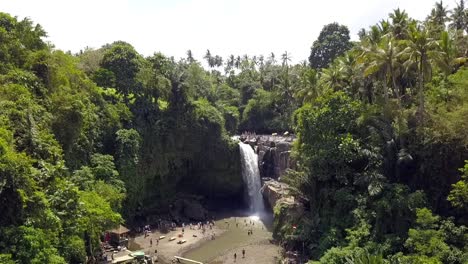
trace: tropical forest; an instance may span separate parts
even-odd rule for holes
[[[73,263],[230,263],[395,264],[468,264],[468,10],[463,0],[458,0],[452,9],[441,1],[434,4],[424,20],[413,19],[405,10],[396,7],[378,21],[359,31],[357,40],[352,40],[348,26],[329,20],[310,47],[310,56],[294,63],[288,50],[283,53],[217,55],[208,49],[197,61],[187,42],[186,57],[176,58],[157,51],[150,56],[141,55],[129,42],[118,40],[98,48],[83,47],[79,52],[62,51],[46,40],[48,33],[34,18],[20,18],[13,14],[0,12],[0,264]]]

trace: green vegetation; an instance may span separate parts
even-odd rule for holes
[[[425,21],[412,20],[403,10],[394,10],[387,19],[359,33],[360,40],[352,43],[346,26],[335,23],[326,25],[312,47],[309,59],[293,66],[289,53],[254,56],[229,56],[225,59],[207,50],[205,57],[209,69],[204,69],[189,50],[186,57],[177,61],[160,53],[145,58],[128,43],[117,41],[97,49],[87,49],[76,54],[65,53],[44,42],[45,30],[28,19],[21,20],[0,12],[0,263],[83,263],[99,250],[99,239],[102,232],[121,223],[138,224],[154,216],[167,213],[172,203],[181,195],[199,195],[207,199],[241,199],[243,190],[238,146],[228,136],[243,131],[262,133],[293,131],[297,134],[293,154],[297,167],[283,178],[291,184],[294,194],[306,201],[304,215],[287,215],[285,208],[275,208],[275,236],[289,248],[298,250],[313,263],[468,263],[468,105],[468,69],[466,65],[468,46],[468,18],[464,3],[460,1],[450,13],[440,1]]]
[[[288,245],[301,251],[303,242],[306,249],[304,254],[317,263],[467,263],[468,250],[466,166],[462,169],[468,157],[467,119],[468,71],[465,67],[466,57],[466,11],[462,0],[450,17],[442,2],[436,4],[432,12],[425,21],[415,21],[399,8],[389,15],[389,19],[360,32],[360,40],[341,56],[335,59],[326,67],[310,65],[321,69],[312,94],[294,114],[294,127],[298,137],[294,149],[298,170],[289,174],[286,180],[292,185],[296,195],[304,197],[310,203],[300,222],[286,223],[286,225],[297,224],[297,229],[283,229],[278,234]],[[315,43],[310,57],[313,58],[319,45]],[[341,45],[348,45],[345,38]]]

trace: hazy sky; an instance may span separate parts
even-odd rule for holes
[[[285,51],[291,52],[294,61],[301,61],[308,57],[312,43],[317,37],[323,25],[334,21],[348,26],[354,40],[359,29],[363,27],[367,28],[382,18],[386,18],[391,11],[398,7],[406,10],[412,18],[424,19],[430,12],[436,0],[291,0],[287,1],[271,0],[78,0],[0,0],[0,11],[22,18],[26,16],[41,24],[48,33],[50,41],[59,49],[76,52],[87,46],[95,48],[117,40],[123,40],[132,44],[141,54],[148,55],[158,51],[170,56],[183,57],[188,49],[192,50],[196,58],[200,59],[208,48],[213,55],[218,54],[225,57],[229,54],[267,55],[272,51],[279,55]],[[451,0],[444,3],[451,8],[455,5],[455,0]]]

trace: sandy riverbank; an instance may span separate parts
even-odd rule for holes
[[[272,244],[266,240],[258,241],[242,246],[236,248],[229,251],[213,260],[208,264],[273,264],[278,262],[280,255],[280,247],[276,245]],[[242,250],[245,250],[245,257],[242,256]],[[234,259],[234,254],[236,254],[238,258]]]
[[[218,238],[212,241],[207,241],[195,249],[187,252],[184,257],[210,264],[234,263],[234,252],[237,256],[236,263],[245,263],[266,264],[277,263],[277,259],[280,255],[280,247],[271,243],[272,239],[272,233],[268,229],[269,223],[253,216],[247,217],[231,217],[222,219],[221,223],[218,222],[218,226],[224,228],[225,232]],[[242,248],[246,253],[245,258],[242,258]],[[249,230],[253,231],[249,236],[248,232]]]
[[[172,231],[166,234],[162,234],[157,231],[153,232],[146,238],[142,235],[138,236],[131,240],[132,249],[137,249],[143,251],[148,255],[155,256],[155,249],[160,263],[170,263],[174,256],[180,256],[210,264],[233,263],[254,264],[269,264],[276,263],[280,256],[280,247],[271,243],[272,235],[267,227],[271,225],[271,221],[262,221],[259,217],[245,216],[228,216],[226,215],[217,219],[215,226],[211,230],[208,228],[204,236],[202,230],[185,227],[184,237],[180,238],[177,236],[182,233],[181,227],[177,227],[176,231]],[[183,239],[187,241],[185,244],[177,244],[178,241]],[[163,235],[166,237],[157,243],[157,238]],[[242,258],[242,249],[245,249],[246,253],[245,258]],[[234,253],[238,254],[235,262],[234,260]],[[248,230],[252,230],[253,234],[248,235]],[[177,237],[172,241],[168,241],[172,237]],[[215,239],[211,240],[214,233]],[[150,245],[150,239],[154,242]]]
[[[170,231],[169,233],[163,234],[157,231],[153,231],[145,239],[144,235],[140,235],[131,240],[133,247],[141,248],[139,250],[143,251],[147,254],[153,256],[155,255],[155,250],[157,250],[156,256],[157,255],[161,263],[170,263],[174,256],[180,256],[191,249],[195,248],[212,239],[212,235],[218,237],[226,231],[215,225],[211,230],[208,228],[203,236],[201,229],[190,229],[186,226],[184,229],[183,237],[178,237],[179,234],[182,234],[182,228],[177,226],[176,231]],[[178,244],[176,243],[182,239],[187,241],[183,244]],[[165,238],[160,240],[158,244],[157,239],[161,236],[165,236]],[[168,241],[172,237],[177,237],[172,241]],[[152,246],[150,243],[152,238]]]

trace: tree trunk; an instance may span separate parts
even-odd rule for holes
[[[423,56],[421,56],[421,58],[419,68],[419,102],[418,111],[421,116],[421,120],[422,120],[422,116],[424,113],[425,108],[424,105],[424,77],[423,60]]]
[[[388,92],[387,81],[387,77],[385,73],[383,82],[384,96],[384,101],[386,107],[388,103]]]

